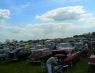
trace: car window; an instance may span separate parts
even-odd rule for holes
[[[62,48],[71,47],[73,46],[67,43],[63,44],[56,45],[58,46],[55,48]]]
[[[42,45],[38,45],[34,47],[37,49],[43,49],[45,47]]]
[[[32,51],[31,54],[31,56],[41,56],[43,53],[44,52],[38,51]]]

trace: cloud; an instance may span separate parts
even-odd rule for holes
[[[36,25],[30,24],[19,26],[13,26],[9,25],[2,29],[5,31],[0,31],[1,36],[0,37],[1,38],[3,39],[0,39],[0,40],[11,39],[23,40],[38,39],[45,39],[50,38],[51,39],[58,38],[62,38],[75,35],[77,34],[81,34],[86,32],[95,31],[95,29],[94,31],[95,26],[91,27],[87,26],[89,27],[85,26],[81,26],[73,23],[41,23],[37,24],[34,24]],[[83,25],[82,23],[81,25]]]
[[[66,23],[66,25],[62,23],[57,24],[53,23],[47,23],[49,24],[45,23],[43,24],[38,24],[32,25],[34,24],[28,24],[24,26],[21,26],[17,27],[19,26],[14,26],[8,25],[1,29],[3,30],[1,31],[0,32],[1,35],[0,38],[3,38],[1,39],[0,40],[11,39],[24,40],[35,39],[39,39],[54,38],[60,37],[64,37],[67,36],[63,34],[67,34],[64,32],[70,28],[71,30],[73,27],[68,27],[68,24],[70,26],[71,25],[72,26],[72,24]]]
[[[81,18],[84,18],[89,17],[89,12],[88,14],[82,6],[67,6],[69,7],[56,8],[58,9],[51,10],[41,15],[35,17],[37,18],[44,21],[68,21],[77,20],[81,20]]]
[[[58,8],[47,12],[39,16],[37,16],[37,18],[43,20],[41,21],[48,20],[48,22],[44,22],[31,24],[21,25],[18,26],[14,25],[4,25],[3,24],[2,29],[0,29],[0,40],[11,39],[23,40],[38,39],[56,38],[62,38],[75,35],[77,34],[88,33],[86,32],[91,32],[95,31],[95,18],[92,14],[87,12],[82,6],[70,6],[68,7]],[[51,22],[52,21],[54,22]]]
[[[10,10],[6,9],[0,9],[0,21],[2,21],[9,18],[10,16]]]

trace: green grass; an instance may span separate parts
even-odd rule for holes
[[[42,73],[42,70],[40,64],[36,64],[35,66],[35,64],[31,64],[24,60],[17,62],[11,62],[13,63],[9,62],[11,63],[5,63],[7,62],[0,61],[0,73]],[[88,63],[87,58],[83,57],[82,57],[80,61],[66,72],[64,73],[89,73],[93,70],[89,69],[89,67]],[[90,70],[91,70],[91,71],[90,72]],[[92,73],[93,73],[93,72],[92,71]]]
[[[0,73],[42,73],[41,70],[42,72],[41,67],[40,65],[36,65],[32,64],[34,65],[28,63],[25,61],[16,62],[12,63],[7,63],[0,61]]]

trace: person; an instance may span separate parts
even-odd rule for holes
[[[47,67],[48,71],[48,73],[53,73],[53,67],[59,64],[57,62],[58,60],[56,56],[53,56],[49,58],[46,62]]]
[[[58,65],[64,65],[65,63],[64,59],[68,56],[67,55],[64,50],[64,54],[57,54],[56,56],[58,60],[57,63],[58,61]]]
[[[86,42],[83,47],[83,55],[86,56],[88,55],[88,44]]]

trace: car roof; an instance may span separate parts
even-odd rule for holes
[[[50,50],[48,48],[45,48],[41,49],[33,49],[30,51],[41,51]]]

